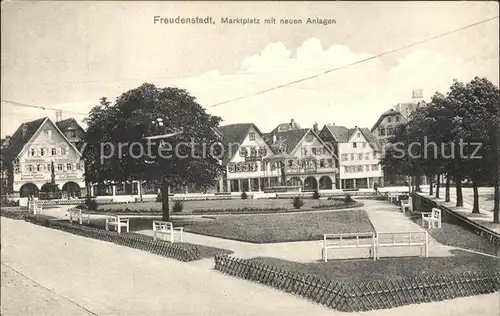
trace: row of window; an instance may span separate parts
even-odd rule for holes
[[[319,147],[314,147],[302,148],[302,156],[307,156],[311,154],[314,155],[318,155],[320,156],[325,154],[326,153],[326,149],[324,147],[318,146]]]
[[[250,147],[241,147],[239,151],[241,157],[263,157],[267,155],[267,148],[263,147],[257,148],[259,147],[252,146],[248,146]],[[326,149],[321,146],[317,146],[319,147],[305,147],[301,148],[302,152],[302,156],[307,156],[311,154],[314,155],[318,155],[320,156],[325,154],[326,153]],[[285,146],[281,149],[286,152],[286,150]]]
[[[379,136],[389,136],[393,135],[398,132],[399,132],[400,128],[401,127],[398,126],[394,127],[390,127],[384,128],[386,127],[380,127],[378,132],[379,134]]]
[[[288,168],[301,168],[305,169],[328,168],[334,168],[334,163],[333,159],[320,159],[318,160],[287,160],[286,164]],[[242,162],[238,163],[232,163],[228,164],[228,172],[253,172],[259,170],[259,163],[260,165],[260,170],[265,172],[265,164],[261,162]],[[275,170],[279,168],[279,162],[274,162],[270,164],[271,170]]]
[[[56,164],[54,165],[55,171],[76,171],[83,170],[84,167],[83,162],[79,162],[81,163],[76,163]],[[51,168],[52,168],[50,163],[46,164],[38,164],[34,165],[28,164],[26,166],[26,172],[51,172]]]
[[[267,148],[263,147],[258,148],[254,146],[249,146],[251,147],[241,147],[239,151],[241,157],[262,157],[267,155]]]
[[[53,156],[66,155],[68,152],[68,148],[60,147],[62,148],[30,148],[28,152],[28,156],[30,157],[41,156]]]
[[[387,119],[387,123],[391,123],[393,121],[391,116],[388,116]],[[396,116],[394,120],[396,122],[400,122],[400,116]]]
[[[345,173],[357,173],[361,172],[378,171],[379,169],[379,165],[375,164],[373,165],[367,165],[349,166],[345,166],[344,169]]]
[[[352,144],[353,148],[358,148],[358,144],[359,144],[363,147],[361,148],[366,148],[368,144],[367,142],[353,142]]]
[[[361,153],[359,154],[343,154],[341,155],[341,159],[342,161],[346,161],[363,160],[368,160],[372,159],[375,160],[379,158],[379,154],[377,153],[367,153],[363,154]]]

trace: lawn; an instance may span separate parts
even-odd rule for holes
[[[500,259],[472,254],[458,250],[452,251],[455,256],[451,257],[432,257],[428,258],[416,257],[394,258],[382,258],[376,261],[370,259],[356,260],[339,260],[326,262],[308,263],[305,264],[273,258],[265,258],[261,257],[250,259],[252,261],[263,263],[288,270],[308,274],[335,281],[339,281],[347,283],[355,281],[371,281],[384,280],[396,278],[409,278],[421,275],[426,275],[430,277],[435,274],[450,273],[463,273],[467,271],[477,271],[495,269],[500,268]]]
[[[357,209],[316,213],[308,213],[294,214],[294,213],[282,214],[246,215],[234,216],[220,216],[211,221],[190,223],[185,226],[185,231],[205,235],[255,243],[270,243],[296,241],[320,240],[325,233],[340,233],[373,232],[374,229],[365,211]]]
[[[234,200],[213,200],[191,201],[184,201],[181,214],[192,214],[194,210],[235,209],[251,208],[254,209],[281,209],[289,211],[295,211],[314,210],[314,206],[332,205],[334,209],[343,206],[352,207],[352,203],[347,205],[343,200],[309,199],[304,199],[304,206],[300,209],[297,210],[292,207],[292,199],[236,199]],[[127,210],[135,211],[142,210],[146,212],[160,212],[162,205],[160,202],[144,202],[140,203],[108,204],[99,205],[97,211],[116,210],[123,210],[125,213]],[[170,206],[172,209],[174,202],[170,202]]]

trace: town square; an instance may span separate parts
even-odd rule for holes
[[[484,2],[239,2],[167,2],[13,1],[2,4],[1,198],[1,315],[422,315],[500,315],[500,100],[498,60],[498,3]],[[261,21],[299,21],[314,17],[319,23],[217,23],[229,17],[248,16]]]

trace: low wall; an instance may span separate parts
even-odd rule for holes
[[[442,212],[442,221],[461,226],[473,233],[479,236],[490,243],[494,247],[496,255],[500,257],[500,234],[497,233],[477,223],[458,213],[435,201],[429,199],[417,193],[414,192],[411,194],[413,203],[413,209],[422,212],[430,212],[434,207],[439,208]]]

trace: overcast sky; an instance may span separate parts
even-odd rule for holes
[[[242,96],[373,56],[498,15],[498,2],[242,2],[238,3],[220,2],[47,2],[10,2],[2,3],[1,22],[1,49],[2,63],[1,98],[5,100],[63,109],[63,118],[73,116],[80,121],[86,115],[77,115],[69,112],[86,113],[104,96],[113,100],[120,94],[145,82],[153,83],[161,87],[170,86],[185,88],[212,114],[221,115],[225,123],[254,122],[265,132],[293,118],[304,127],[311,127],[316,120],[320,125],[334,122],[338,125],[372,127],[381,112],[400,102],[410,102],[412,89],[422,89],[426,100],[436,91],[446,92],[453,79],[468,81],[475,76],[485,77],[499,85],[499,23],[498,19],[348,68],[332,72],[314,79],[259,95],[213,107],[217,103]],[[55,118],[55,112],[20,107],[1,102],[1,137],[13,132],[21,122],[44,116]],[[169,25],[153,24],[154,16],[175,17],[213,16],[216,25]],[[336,25],[279,25],[279,18],[335,18]],[[221,25],[221,17],[259,18],[261,25]],[[264,25],[264,18],[276,17],[277,25]]]

